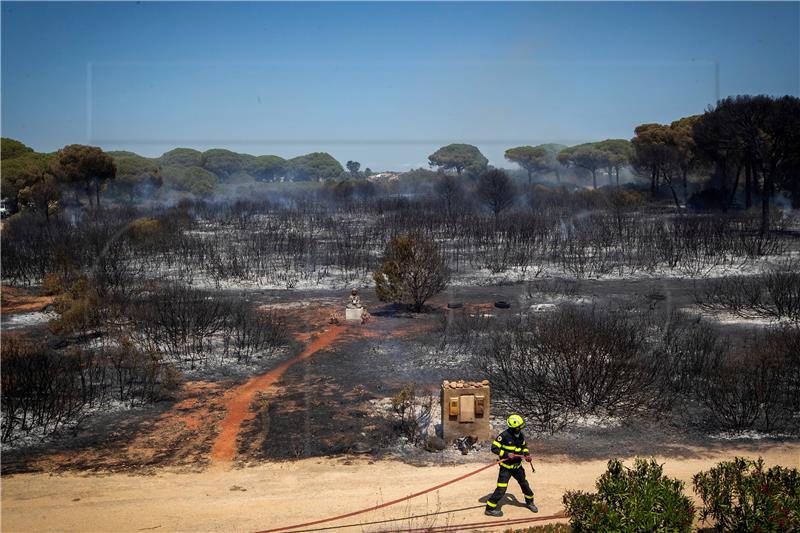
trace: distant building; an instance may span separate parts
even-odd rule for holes
[[[395,181],[399,179],[400,173],[388,171],[382,172],[369,175],[367,179],[371,181]]]

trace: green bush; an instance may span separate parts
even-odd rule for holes
[[[568,491],[562,498],[574,532],[687,532],[691,530],[694,514],[694,507],[690,499],[683,494],[684,482],[663,475],[663,468],[656,461],[637,458],[632,469],[626,467],[617,459],[610,460],[606,471],[596,483],[598,493],[587,493],[580,491]]]
[[[765,471],[762,458],[755,461],[737,457],[733,461],[723,462],[708,471],[696,474],[693,479],[694,490],[701,497],[704,506],[700,512],[700,517],[705,522],[710,516],[714,521],[718,530],[736,532],[771,532],[800,531],[800,474],[796,468],[786,468],[775,466]]]

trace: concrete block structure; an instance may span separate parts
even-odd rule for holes
[[[345,319],[348,321],[361,321],[362,319],[363,307],[357,308],[345,308]]]
[[[476,382],[459,380],[461,381],[444,381],[441,390],[441,417],[442,437],[448,444],[460,437],[469,436],[481,441],[489,440],[492,436],[489,422],[490,416],[490,389],[488,381]]]
[[[357,321],[361,322],[364,310],[357,288],[353,288],[350,293],[349,300],[345,309],[345,321]]]

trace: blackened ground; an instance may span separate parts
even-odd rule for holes
[[[684,279],[584,280],[569,288],[555,290],[553,280],[538,280],[530,283],[487,287],[461,287],[452,289],[430,301],[427,314],[410,314],[399,307],[377,302],[369,292],[363,298],[374,319],[362,326],[352,326],[339,342],[286,372],[279,389],[264,403],[253,407],[258,414],[243,430],[239,446],[240,457],[247,461],[273,460],[346,453],[363,444],[379,457],[396,443],[390,425],[375,412],[372,400],[394,396],[405,384],[412,384],[419,394],[437,394],[442,379],[476,379],[480,377],[467,359],[451,361],[441,359],[436,350],[449,313],[485,312],[498,316],[530,311],[532,306],[553,301],[606,308],[619,308],[666,317],[673,311],[698,312],[695,306],[696,282]],[[530,435],[537,453],[587,459],[608,457],[617,453],[695,456],[699,446],[713,449],[727,443],[712,440],[700,432],[643,419],[608,427],[588,423],[576,429],[555,434]],[[708,320],[708,325],[733,338],[741,338],[764,326],[758,323],[717,323]],[[509,310],[495,308],[493,302],[504,299],[512,304]],[[285,293],[270,295],[270,303],[287,302]],[[463,302],[463,309],[447,311],[447,302]],[[312,297],[336,301],[330,293],[318,291]],[[421,451],[418,457],[408,457],[412,462],[430,457]],[[306,293],[298,293],[295,298],[306,299]],[[560,290],[571,294],[554,294]]]
[[[3,451],[2,475],[38,471],[55,472],[74,470],[85,471],[125,471],[145,473],[155,467],[168,466],[184,469],[204,468],[216,431],[216,422],[223,414],[221,399],[224,389],[215,383],[191,382],[184,385],[177,393],[175,398],[127,411],[96,414],[76,426],[63,430],[56,439],[45,445]]]
[[[406,384],[412,384],[418,394],[435,394],[441,381],[454,371],[443,366],[414,364],[417,356],[435,338],[440,321],[434,314],[416,315],[408,313],[396,306],[377,304],[371,308],[372,320],[363,325],[352,325],[337,342],[287,371],[278,390],[253,405],[256,415],[240,433],[239,456],[251,461],[338,454],[369,449],[373,455],[381,455],[397,439],[388,420],[376,409],[371,401],[393,395]]]
[[[411,314],[399,307],[377,301],[373,291],[362,290],[362,299],[374,318],[364,325],[354,324],[331,345],[289,369],[275,388],[269,390],[251,406],[258,415],[243,426],[238,439],[239,457],[243,463],[370,450],[379,457],[397,443],[388,422],[377,413],[371,400],[394,396],[405,384],[412,384],[418,393],[437,393],[442,379],[479,379],[467,360],[442,360],[436,350],[449,313],[479,311],[499,315],[532,312],[532,306],[566,302],[603,307],[619,307],[642,312],[653,309],[666,317],[672,309],[696,313],[694,281],[682,279],[649,279],[645,280],[588,280],[565,283],[544,280],[512,285],[452,288],[430,301],[428,313]],[[2,474],[24,471],[99,470],[146,472],[153,467],[203,468],[209,463],[209,452],[225,410],[223,394],[238,383],[234,380],[209,381],[186,381],[173,399],[133,410],[95,415],[74,429],[66,431],[50,444],[26,449],[3,450]],[[699,433],[650,421],[630,421],[614,427],[591,425],[554,435],[529,435],[536,454],[559,455],[574,458],[603,458],[623,454],[692,456],[698,447],[711,450],[728,445]],[[326,326],[331,311],[343,311],[346,295],[336,291],[321,290],[293,291],[240,291],[236,294],[283,317],[299,344],[278,360],[265,362],[264,372],[279,365]],[[760,321],[732,321],[722,323],[706,318],[706,324],[736,339],[764,327]],[[422,461],[435,455],[420,451],[417,456],[403,456],[410,461]],[[463,309],[446,311],[447,302],[463,302]],[[502,299],[511,303],[510,309],[497,309],[493,303]]]

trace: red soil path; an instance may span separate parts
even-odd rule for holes
[[[0,313],[8,315],[8,314],[41,311],[54,301],[54,296],[42,296],[34,294],[34,292],[26,289],[7,286],[0,287]]]
[[[254,413],[249,409],[257,393],[267,389],[275,384],[291,366],[311,356],[320,350],[329,347],[346,328],[338,326],[333,326],[319,334],[305,349],[301,354],[289,360],[267,373],[253,378],[226,394],[224,402],[226,413],[224,418],[220,423],[220,430],[215,440],[211,453],[211,463],[229,463],[235,458],[237,447],[237,439],[242,423],[254,417]]]

